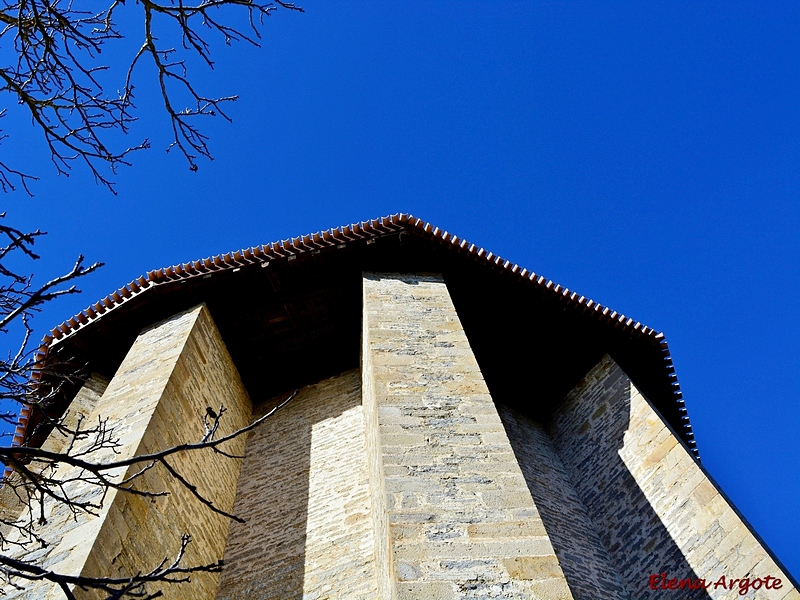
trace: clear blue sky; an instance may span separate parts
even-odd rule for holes
[[[800,4],[789,2],[323,2],[307,0],[304,15],[281,11],[265,23],[262,48],[215,46],[216,71],[193,71],[208,93],[241,95],[229,111],[235,122],[206,121],[215,160],[191,174],[179,155],[163,153],[168,140],[148,69],[139,72],[137,91],[142,116],[129,144],[150,136],[154,147],[117,175],[118,197],[111,196],[79,169],[69,178],[55,176],[36,132],[14,107],[0,124],[12,136],[0,145],[3,159],[34,167],[40,176],[33,200],[18,194],[3,197],[9,223],[49,230],[38,275],[42,277],[66,269],[79,252],[107,266],[83,283],[84,295],[52,306],[35,321],[40,333],[149,269],[395,212],[410,212],[663,332],[670,343],[704,465],[794,575],[800,576],[800,318],[796,305],[800,287]],[[136,43],[109,54],[114,65],[127,59]]]

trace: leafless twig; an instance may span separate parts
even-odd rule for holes
[[[0,92],[7,92],[26,109],[33,123],[42,133],[57,173],[68,175],[75,161],[83,162],[98,182],[113,192],[113,184],[102,165],[107,166],[113,174],[119,165],[127,165],[131,152],[149,147],[147,138],[129,147],[119,143],[115,134],[126,134],[134,121],[134,76],[140,63],[149,59],[156,69],[158,86],[164,107],[170,119],[173,140],[168,148],[176,148],[185,156],[191,170],[196,170],[198,156],[212,159],[207,139],[196,123],[198,117],[220,115],[230,120],[222,107],[237,96],[209,97],[198,91],[187,70],[187,59],[194,55],[213,68],[210,36],[217,35],[226,43],[245,41],[257,46],[263,19],[280,7],[296,11],[303,11],[292,3],[246,0],[198,0],[188,4],[181,0],[139,0],[127,9],[141,11],[139,22],[143,24],[143,41],[123,74],[98,61],[101,52],[110,43],[133,34],[119,27],[117,17],[125,1],[115,0],[104,10],[79,10],[71,0],[4,0],[0,5],[0,43],[13,48],[14,63],[0,67]],[[20,185],[30,194],[29,184],[33,177],[0,161],[0,190],[9,191]],[[118,76],[117,93],[106,92]],[[162,41],[179,38],[179,47]]]

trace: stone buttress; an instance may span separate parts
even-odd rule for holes
[[[556,410],[547,427],[553,446],[573,486],[570,494],[579,498],[615,571],[620,574],[628,598],[728,599],[749,598],[784,600],[800,600],[800,594],[788,576],[668,425],[617,364],[608,355],[571,391]],[[702,579],[708,587],[693,590],[686,588],[662,589],[663,573],[668,580]],[[585,576],[586,570],[565,564],[571,586]],[[762,579],[757,588],[742,592],[741,581]],[[562,524],[556,550],[569,554],[559,540],[572,529]],[[781,587],[767,589],[763,582],[768,577],[781,579]],[[544,511],[546,526],[557,530],[558,523],[549,521],[551,511]],[[649,587],[652,575],[657,589]]]
[[[85,410],[84,427],[105,418],[118,442],[116,453],[105,449],[90,455],[95,462],[120,460],[201,439],[204,432],[201,420],[207,406],[228,407],[218,435],[224,435],[246,425],[250,420],[251,404],[234,366],[207,310],[201,305],[148,328],[140,334],[101,396],[97,395],[97,384],[88,384],[71,411]],[[222,558],[230,519],[209,510],[159,464],[143,475],[135,487],[168,494],[156,497],[145,497],[109,490],[96,517],[81,512],[75,516],[62,504],[45,502],[47,523],[39,532],[50,544],[45,548],[29,543],[27,553],[17,555],[60,573],[98,577],[123,577],[152,571],[164,560],[171,564],[180,549],[182,533],[192,537],[182,565],[214,564]],[[220,509],[231,511],[241,461],[205,450],[176,454],[167,459],[170,465]],[[161,584],[164,599],[196,600],[215,597],[218,573],[195,573],[190,583],[178,585]],[[4,586],[7,598],[64,598],[63,592],[47,582],[25,584],[24,592]],[[83,501],[101,502],[99,489],[78,481],[65,484],[66,493]],[[225,450],[232,454],[242,453],[245,441],[243,437],[226,444]],[[73,588],[76,598],[103,598],[107,595]],[[138,463],[121,474],[125,479],[145,466]],[[74,469],[66,469],[62,476],[65,482],[80,474]]]
[[[376,456],[370,458],[380,465],[372,470],[376,518],[382,571],[390,576],[384,597],[401,599],[498,598],[572,598],[549,539],[445,285],[441,277],[367,274],[364,278],[364,300],[362,364],[365,412],[371,414]]]

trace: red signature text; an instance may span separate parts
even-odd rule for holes
[[[654,590],[715,589],[731,590],[738,588],[739,595],[743,596],[752,590],[767,589],[781,589],[783,585],[782,579],[769,575],[758,578],[727,578],[724,574],[715,581],[698,578],[694,579],[690,578],[679,579],[669,577],[667,572],[649,575],[649,589]]]

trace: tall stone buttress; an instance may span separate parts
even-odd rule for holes
[[[73,410],[84,410],[86,425],[106,419],[118,446],[88,455],[96,462],[117,461],[201,439],[204,433],[201,418],[208,406],[226,405],[227,411],[219,432],[221,436],[246,425],[250,419],[250,402],[232,362],[207,310],[202,305],[148,328],[139,335],[119,369],[100,396],[94,393],[90,402],[73,405]],[[150,497],[130,494],[110,489],[103,500],[102,489],[74,479],[82,474],[77,468],[67,468],[63,474],[66,495],[84,501],[89,500],[100,506],[96,516],[80,512],[74,515],[66,505],[50,501],[45,502],[47,522],[39,532],[50,543],[45,548],[33,543],[16,556],[57,572],[92,577],[124,577],[153,570],[163,561],[171,563],[178,554],[183,533],[192,536],[183,564],[213,564],[222,558],[230,520],[208,509],[159,464],[142,476],[135,487],[165,495]],[[227,458],[208,450],[177,454],[167,459],[170,465],[222,511],[231,511],[241,460]],[[196,573],[187,585],[164,585],[161,589],[165,599],[190,600],[215,597],[219,575],[215,573]],[[3,590],[9,598],[64,598],[63,593],[51,582],[26,583],[24,591],[5,586]],[[233,455],[244,451],[244,437],[227,444],[225,450]],[[104,594],[72,588],[77,598],[105,598]],[[128,467],[117,479],[126,479],[147,465],[143,463]],[[50,436],[57,441],[58,431]]]

